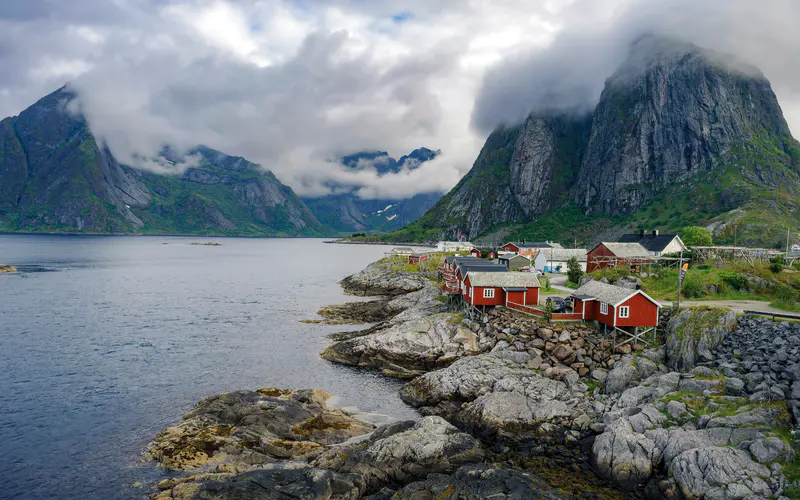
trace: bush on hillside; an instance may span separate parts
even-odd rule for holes
[[[748,289],[748,281],[746,276],[734,272],[724,271],[719,271],[719,277],[723,282],[728,284],[735,290],[739,291]]]
[[[712,246],[712,232],[707,228],[699,226],[689,226],[683,228],[680,232],[680,236],[685,245],[690,246]]]
[[[682,286],[682,293],[685,298],[698,298],[702,297],[706,294],[706,290],[702,282],[695,278],[691,277],[685,279]]]

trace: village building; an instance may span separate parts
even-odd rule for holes
[[[509,271],[517,271],[523,268],[531,267],[531,262],[529,258],[525,256],[513,253],[506,253],[500,255],[497,260],[499,264],[505,267]]]
[[[467,303],[477,306],[508,306],[509,304],[530,305],[538,305],[540,284],[537,277],[534,273],[488,272],[484,270],[475,270],[467,273],[464,283],[466,292],[464,298]]]
[[[624,266],[628,267],[631,272],[637,273],[641,271],[641,267],[652,261],[652,254],[644,247],[638,243],[601,242],[588,252],[586,271],[590,273],[596,270],[611,267]]]
[[[800,252],[800,244],[799,244],[796,243],[791,246],[791,252]]]
[[[626,340],[618,343],[622,344],[631,341],[636,341],[651,333],[655,337],[655,329],[658,323],[660,304],[641,290],[635,290],[595,281],[590,281],[576,290],[570,297],[573,313],[581,315],[581,319],[588,321],[595,321],[603,325],[605,331],[612,330],[615,336],[615,345],[618,345],[616,339],[618,333]]]
[[[396,247],[391,250],[391,254],[394,255],[410,255],[414,253],[414,249],[407,247]]]
[[[479,258],[484,257],[488,259],[492,259],[496,258],[496,253],[494,249],[486,247],[475,247],[470,252],[471,255]]]
[[[437,244],[437,251],[442,252],[467,252],[471,251],[475,247],[470,242],[464,241],[439,241]]]
[[[501,251],[509,253],[515,253],[532,258],[540,249],[547,248],[563,248],[560,244],[552,242],[509,242],[502,246]]]
[[[648,250],[652,256],[657,257],[666,254],[672,254],[679,253],[687,248],[678,235],[674,234],[660,234],[658,230],[654,230],[650,232],[643,230],[636,234],[626,234],[619,238],[618,242],[623,243],[638,243]]]
[[[425,254],[413,254],[408,256],[408,264],[413,264],[421,262],[428,261],[429,260],[429,256]]]
[[[567,273],[567,262],[574,256],[580,265],[582,271],[586,272],[587,266],[587,249],[565,249],[551,248],[549,249],[542,249],[540,253],[541,257],[535,260],[534,264],[537,270],[556,273]]]

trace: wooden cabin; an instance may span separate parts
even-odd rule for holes
[[[506,306],[510,303],[525,305],[537,305],[539,300],[539,292],[540,284],[537,277],[534,273],[488,272],[481,270],[468,272],[464,281],[464,300],[470,304],[477,306]]]
[[[512,253],[507,253],[505,254],[501,254],[497,259],[500,264],[504,266],[510,271],[517,271],[524,267],[528,267],[532,264],[529,258],[525,256]]]
[[[532,258],[540,249],[547,248],[561,248],[561,246],[557,244],[549,242],[509,242],[502,246],[501,250],[504,252],[515,253]]]
[[[613,329],[654,329],[658,323],[660,304],[641,290],[635,290],[595,281],[590,281],[576,290],[570,297],[574,314],[581,314],[581,318],[587,321],[595,321]]]
[[[629,267],[631,272],[638,273],[643,265],[649,263],[652,259],[650,252],[644,247],[638,243],[601,242],[588,252],[586,271],[590,273],[596,270],[611,267],[624,266]]]
[[[408,264],[413,264],[429,260],[429,256],[424,254],[413,254],[408,256]]]
[[[651,231],[641,230],[640,233],[626,234],[622,235],[619,239],[619,243],[629,243],[633,242],[638,243],[648,250],[652,256],[660,256],[666,254],[675,254],[688,249],[677,234],[660,234],[658,230]]]

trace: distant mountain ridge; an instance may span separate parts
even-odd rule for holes
[[[700,224],[714,228],[718,242],[731,240],[734,230],[740,243],[775,246],[788,227],[800,227],[800,144],[792,137],[769,81],[757,70],[729,57],[680,41],[657,37],[642,37],[632,47],[628,60],[608,79],[594,113],[582,115],[535,111],[521,125],[498,127],[488,139],[469,173],[416,223],[385,237],[394,241],[430,241],[464,234],[470,239],[501,232],[510,238],[584,240],[613,227],[635,226],[676,230],[687,225]]]
[[[304,201],[319,220],[325,225],[343,233],[352,232],[380,232],[391,231],[405,226],[417,220],[442,197],[443,193],[437,192],[423,193],[407,198],[361,199],[357,192],[362,186],[351,186],[347,192],[319,197],[305,197]],[[415,170],[423,163],[434,159],[441,151],[421,147],[398,159],[392,158],[384,151],[364,151],[344,156],[340,160],[342,165],[353,170],[373,170],[380,176],[399,173],[403,170]],[[334,186],[338,189],[348,189],[341,186]]]
[[[100,145],[92,134],[84,117],[67,111],[67,103],[77,96],[62,88],[43,98],[17,116],[0,120],[0,231],[169,234],[205,234],[271,236],[317,236],[331,233],[313,215],[291,188],[282,184],[272,173],[242,158],[229,156],[201,145],[189,152],[197,162],[180,175],[161,175],[121,165],[107,148]]]

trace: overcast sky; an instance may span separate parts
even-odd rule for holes
[[[1,0],[0,11],[0,116],[13,115],[67,82],[80,94],[80,106],[96,135],[106,141],[120,161],[133,163],[135,157],[153,157],[165,143],[183,149],[200,143],[260,163],[301,194],[322,194],[326,181],[364,184],[363,197],[390,197],[451,188],[470,167],[490,130],[500,123],[520,120],[537,106],[591,109],[606,79],[623,58],[629,41],[647,31],[669,34],[736,55],[757,66],[770,78],[792,129],[800,134],[800,32],[795,25],[800,16],[800,1],[783,0],[477,0]],[[443,155],[416,171],[380,178],[367,172],[348,173],[328,161],[359,150],[382,149],[397,157],[421,146],[442,150]]]

